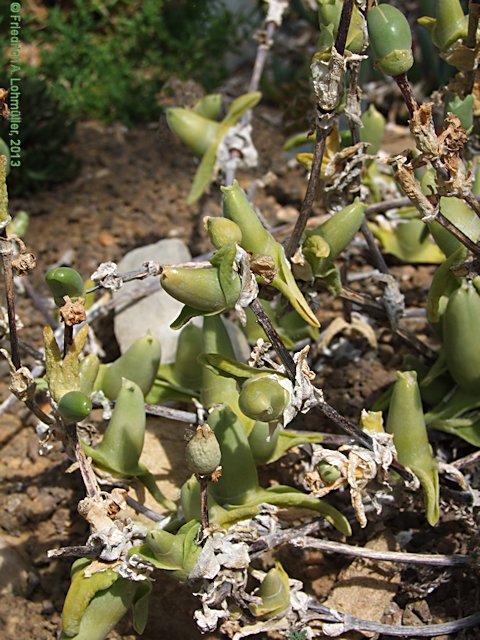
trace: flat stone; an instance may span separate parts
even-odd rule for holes
[[[142,281],[138,280],[124,284],[119,291],[114,293],[114,298],[125,303],[119,302],[114,320],[114,331],[122,354],[137,339],[145,335],[149,331],[160,341],[162,348],[162,363],[174,361],[179,331],[172,330],[169,326],[181,311],[183,304],[174,299],[161,289],[159,278],[150,277]],[[178,264],[190,261],[191,257],[189,249],[182,240],[175,238],[161,240],[156,243],[137,248],[126,254],[118,264],[119,273],[123,273],[139,269],[144,262],[151,261],[161,264]],[[150,291],[149,295],[137,301],[126,304],[131,294],[144,288]]]

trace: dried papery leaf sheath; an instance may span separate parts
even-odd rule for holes
[[[427,519],[430,525],[434,526],[439,520],[439,489],[437,463],[429,443],[416,372],[412,371],[406,371],[397,373],[397,380],[394,386],[390,404],[386,426],[386,430],[393,435],[398,461],[403,465],[411,469],[419,479],[423,489]]]

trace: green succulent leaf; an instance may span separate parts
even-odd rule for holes
[[[438,522],[439,514],[439,490],[437,462],[433,455],[428,439],[425,417],[423,411],[419,387],[417,381],[417,375],[415,371],[397,372],[397,380],[393,389],[386,426],[386,430],[392,434],[400,463],[411,469],[419,479],[423,489],[427,520],[432,527]]]
[[[72,567],[72,575],[71,584],[65,600],[62,615],[62,625],[63,633],[69,637],[75,637],[79,632],[82,619],[91,601],[97,593],[105,590],[112,586],[120,576],[116,573],[105,564],[104,570],[95,572],[89,577],[85,577],[85,570],[90,566],[91,560],[84,558],[75,562]]]
[[[134,477],[144,484],[155,500],[170,510],[175,510],[175,504],[164,497],[158,488],[153,475],[139,460],[143,449],[146,423],[144,405],[144,398],[141,389],[133,382],[124,378],[116,402],[111,418],[100,444],[95,449],[82,440],[82,446],[86,454],[91,457],[94,464],[118,477]]]
[[[212,180],[213,176],[218,148],[222,140],[231,128],[235,125],[242,115],[254,107],[261,100],[261,94],[258,92],[252,92],[241,96],[234,100],[230,106],[224,120],[220,124],[217,132],[213,140],[204,154],[195,176],[187,201],[189,205],[194,204],[201,197]]]
[[[412,219],[404,221],[400,221],[394,229],[385,229],[373,223],[368,224],[375,236],[381,243],[386,252],[391,254],[403,261],[407,263],[416,263],[439,264],[445,260],[445,256],[438,246],[432,242],[429,236],[427,226],[419,219]]]
[[[277,561],[274,568],[270,569],[263,580],[257,595],[262,599],[261,604],[252,603],[250,606],[252,613],[259,618],[269,618],[278,616],[288,610],[290,606],[290,588],[288,575],[283,568],[281,564]]]

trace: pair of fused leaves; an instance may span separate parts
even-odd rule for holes
[[[197,561],[201,548],[197,543],[201,527],[200,523],[196,520],[191,520],[182,526],[175,534],[159,529],[153,529],[148,533],[144,544],[139,547],[133,548],[131,552],[150,562],[157,568],[167,571],[176,579],[182,582],[186,581]]]
[[[161,346],[159,341],[149,332],[145,336],[138,338],[130,346],[117,360],[112,363],[100,366],[100,370],[95,382],[95,390],[101,390],[111,401],[116,399],[122,386],[122,380],[125,378],[137,384],[145,397],[152,387],[160,365],[161,355]]]
[[[82,375],[79,359],[78,359],[84,347],[88,332],[88,326],[86,323],[78,332],[73,339],[72,343],[64,357],[61,353],[55,338],[53,330],[48,326],[44,328],[44,341],[46,368],[46,377],[51,397],[58,403],[65,394],[74,391],[80,391],[89,396],[93,386],[93,382],[89,376]]]
[[[211,266],[193,267],[165,267],[160,277],[161,284],[168,293],[186,305],[179,316],[172,324],[172,328],[180,328],[193,317],[200,315],[206,316],[218,314],[235,306],[241,294],[242,284],[236,265],[237,239],[243,249],[252,254],[252,259],[264,260],[268,274],[257,273],[257,281],[273,286],[283,294],[302,318],[312,326],[318,328],[319,323],[306,301],[293,276],[282,246],[262,224],[245,194],[235,180],[231,187],[223,187],[224,197],[223,210],[225,218],[235,225],[234,238],[224,233],[215,235],[216,243],[221,245],[222,239],[227,243],[220,247],[211,259]]]
[[[331,49],[335,42],[339,26],[343,4],[343,0],[317,0],[320,31],[320,38],[318,48],[321,52],[326,51]],[[354,5],[346,40],[346,49],[353,53],[361,53],[365,47],[365,39],[364,18],[356,5]]]
[[[252,254],[253,260],[257,257],[266,257],[270,259],[271,263],[268,277],[257,274],[257,281],[263,284],[268,284],[282,293],[301,317],[312,326],[318,328],[319,322],[308,305],[293,276],[290,265],[286,257],[282,246],[262,224],[243,190],[235,180],[231,187],[221,187],[224,194],[223,205],[223,213],[226,218],[236,223],[241,232],[241,245],[244,250]]]
[[[245,431],[237,415],[227,406],[222,406],[210,412],[208,424],[214,431],[222,452],[222,475],[218,481],[209,485],[208,507],[211,521],[223,527],[231,526],[234,522],[256,515],[260,504],[267,503],[286,509],[293,508],[308,509],[319,513],[340,531],[346,535],[350,535],[351,531],[348,520],[337,510],[322,500],[311,497],[291,487],[281,485],[264,489],[260,487],[256,466]],[[200,490],[198,481],[193,477],[182,486],[181,499],[182,509],[186,520],[195,519],[200,521]]]
[[[356,199],[352,204],[337,212],[315,229],[306,232],[302,247],[303,255],[311,269],[311,277],[323,279],[328,289],[334,294],[338,294],[341,289],[340,273],[334,264],[334,261],[350,243],[360,228],[363,221],[366,206]]]
[[[134,477],[144,484],[155,500],[171,511],[175,510],[175,504],[164,497],[157,486],[153,474],[139,461],[144,445],[146,421],[143,393],[137,384],[124,378],[116,402],[112,415],[101,442],[97,447],[93,447],[82,441],[82,446],[85,452],[98,467],[117,477],[126,478]]]
[[[430,31],[433,43],[443,52],[453,45],[456,41],[461,40],[467,37],[468,29],[468,16],[464,15],[460,0],[437,0],[435,3],[435,17],[425,16],[419,19],[419,23]]]
[[[417,215],[416,208],[411,207],[398,211],[399,219],[386,227],[380,224],[369,223],[370,228],[375,236],[380,242],[385,252],[393,255],[403,262],[414,264],[440,264],[445,260],[445,256],[441,249],[431,240],[428,228],[424,222],[417,217],[409,218],[410,215]]]
[[[439,516],[439,488],[437,463],[428,440],[427,429],[417,379],[416,371],[406,371],[397,373],[397,380],[393,388],[389,409],[386,427],[387,431],[393,435],[398,461],[403,465],[411,469],[418,478],[422,486],[426,511],[427,520],[432,527],[437,523]]]
[[[133,624],[136,632],[140,634],[145,630],[148,614],[148,601],[151,590],[151,582],[147,580],[139,582],[123,578],[106,564],[102,566],[97,562],[96,570],[87,576],[88,570],[92,568],[92,560],[83,558],[76,561],[72,567],[72,573],[71,584],[65,600],[62,615],[62,631],[61,640],[103,640],[131,607],[133,612]]]
[[[202,352],[202,330],[191,323],[181,329],[178,339],[175,358],[174,362],[160,365],[152,387],[146,398],[146,402],[153,404],[161,404],[167,401],[177,401],[190,402],[192,398],[198,398],[201,385],[201,368],[196,366],[197,358]]]
[[[230,106],[224,119],[220,123],[212,118],[218,115],[218,110],[206,109],[202,107],[191,110],[179,108],[167,109],[167,121],[172,131],[198,155],[203,156],[198,168],[187,200],[187,204],[193,204],[200,198],[212,180],[214,172],[218,149],[221,142],[230,129],[237,124],[242,115],[253,108],[260,100],[261,96],[260,92],[252,92],[241,96],[234,100]]]
[[[164,267],[160,277],[160,281],[163,288],[167,293],[185,305],[177,318],[170,326],[174,329],[182,328],[192,317],[215,315],[234,307],[240,296],[242,285],[235,263],[236,253],[236,246],[232,244],[224,247],[215,253],[210,260],[212,266],[187,267]]]
[[[287,431],[280,426],[249,417],[241,410],[239,402],[240,396],[238,385],[260,374],[270,375],[275,372],[268,369],[260,370],[236,362],[230,339],[220,317],[204,318],[203,333],[204,337],[203,348],[205,354],[198,359],[203,363],[202,374],[201,402],[207,409],[224,402],[237,416],[249,442],[250,449],[257,464],[266,464],[277,460],[289,449],[299,444],[320,442],[321,438],[318,434],[301,434]],[[285,397],[282,388],[277,395],[282,405]],[[276,385],[283,376],[279,376],[274,382],[275,388],[278,392]]]

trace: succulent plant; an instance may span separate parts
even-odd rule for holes
[[[468,29],[468,16],[465,16],[459,0],[436,0],[435,5],[435,18],[425,17],[419,19],[419,23],[426,27],[431,33],[432,40],[435,45],[441,51],[445,51],[457,41],[466,38]]]
[[[116,399],[122,386],[123,377],[137,384],[145,396],[151,389],[160,364],[161,354],[161,344],[150,332],[134,341],[128,349],[115,362],[103,367],[95,388],[100,388],[111,401]]]
[[[166,499],[157,487],[154,476],[149,471],[140,461],[144,444],[146,421],[144,406],[144,396],[139,386],[133,382],[123,378],[122,383],[110,421],[100,443],[97,447],[92,447],[82,440],[82,446],[86,454],[91,457],[93,462],[102,469],[117,477],[124,478],[134,477],[141,481],[156,500],[169,510],[175,510],[175,505],[170,500]]]
[[[92,412],[92,403],[89,397],[80,391],[71,391],[62,396],[58,405],[58,411],[62,417],[66,422],[73,423],[83,420]]]
[[[239,399],[239,406],[242,412],[249,417],[255,420],[266,422],[270,422],[280,419],[284,411],[290,400],[290,393],[281,383],[276,375],[263,374],[252,377],[248,379],[242,384]]]
[[[290,593],[289,578],[281,564],[277,561],[272,569],[265,576],[258,591],[257,595],[261,600],[261,604],[252,603],[250,606],[252,613],[259,618],[271,618],[276,617],[287,611],[291,605],[290,598]]]
[[[267,229],[263,226],[236,179],[231,187],[221,187],[224,194],[223,207],[224,216],[228,219],[233,221],[240,227],[242,234],[241,246],[255,256],[267,256],[273,261],[272,268],[272,279],[268,278],[268,283],[280,291],[289,301],[297,312],[307,322],[314,327],[319,327],[319,322],[308,305],[293,276],[282,246],[276,241]],[[265,282],[265,278],[261,276],[256,277],[261,282]]]
[[[411,30],[407,20],[402,12],[390,4],[382,4],[369,9],[367,16],[368,31],[370,39],[370,45],[376,66],[384,73],[391,76],[399,76],[407,73],[412,66],[414,61],[412,51],[412,39]]]
[[[231,104],[223,121],[219,123],[205,116],[206,112],[211,113],[212,104],[208,108],[205,102],[194,110],[190,110],[174,108],[167,111],[167,120],[171,129],[202,158],[194,179],[187,202],[192,205],[201,197],[211,181],[214,171],[218,148],[221,142],[230,129],[235,126],[241,116],[254,107],[260,100],[261,94],[257,92],[251,92],[236,98]],[[219,115],[214,108],[215,116]]]
[[[68,296],[73,299],[83,296],[84,292],[84,283],[82,277],[75,269],[68,267],[60,267],[51,269],[46,273],[45,280],[48,287],[54,298],[55,303],[58,307],[62,307],[65,303],[64,297]]]
[[[419,479],[423,489],[427,520],[431,526],[435,525],[439,518],[439,488],[437,462],[433,455],[428,439],[427,430],[417,379],[416,371],[397,372],[397,380],[393,388],[386,426],[386,430],[393,435],[398,461],[405,466],[411,469]]]
[[[465,391],[472,394],[480,394],[480,344],[477,332],[480,327],[479,323],[480,313],[480,296],[478,291],[472,283],[464,280],[459,287],[454,290],[449,297],[443,317],[443,342],[448,369],[455,382]]]
[[[320,41],[319,46],[320,50],[327,50],[333,46],[338,30],[343,4],[343,0],[317,0],[320,31]],[[353,53],[361,53],[365,47],[364,18],[356,5],[354,5],[346,40],[346,49]]]
[[[208,475],[213,474],[220,465],[221,461],[221,454],[220,447],[214,433],[208,424],[198,426],[193,436],[189,441],[186,448],[186,457],[187,465],[192,472],[198,475]]]
[[[185,305],[177,319],[172,323],[171,328],[180,328],[192,318],[201,315],[205,316],[218,314],[235,306],[240,296],[242,285],[239,275],[234,267],[235,255],[235,249],[232,244],[218,251],[211,260],[212,265],[204,267],[165,267],[161,273],[160,280],[163,289],[170,295]]]
[[[151,583],[148,579],[141,582],[137,582],[121,577],[106,563],[103,568],[97,563],[97,571],[88,576],[87,571],[91,566],[91,560],[84,558],[78,560],[73,564],[71,584],[65,600],[62,615],[62,629],[61,640],[103,640],[131,607],[133,611],[133,624],[137,633],[142,633],[146,625],[148,609],[148,601],[151,589]]]
[[[197,561],[201,548],[197,541],[201,524],[195,520],[190,520],[180,528],[175,534],[159,529],[152,528],[148,533],[144,544],[131,551],[154,564],[156,568],[165,570],[173,577],[182,582],[186,581]]]

